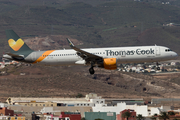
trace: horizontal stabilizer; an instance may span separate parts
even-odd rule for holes
[[[10,57],[14,59],[15,60],[23,60],[24,59],[24,55],[18,55],[10,53],[6,53],[6,54],[2,56],[5,58],[10,58]]]

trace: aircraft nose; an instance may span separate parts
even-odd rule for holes
[[[174,51],[173,55],[176,59],[178,56],[179,55],[175,52]]]

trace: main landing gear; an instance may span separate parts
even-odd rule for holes
[[[90,74],[93,75],[95,72],[93,66],[89,69]]]
[[[159,63],[158,62],[156,63],[157,67],[157,68],[155,69],[160,70]]]

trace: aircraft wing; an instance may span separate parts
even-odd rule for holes
[[[78,55],[82,58],[87,61],[91,61],[102,60],[103,58],[99,56],[93,54],[80,49],[74,46],[74,45],[67,37],[67,41],[69,42],[70,47],[76,51],[77,51],[77,55]]]

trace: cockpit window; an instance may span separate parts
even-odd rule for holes
[[[166,52],[173,51],[170,49],[165,49]]]

